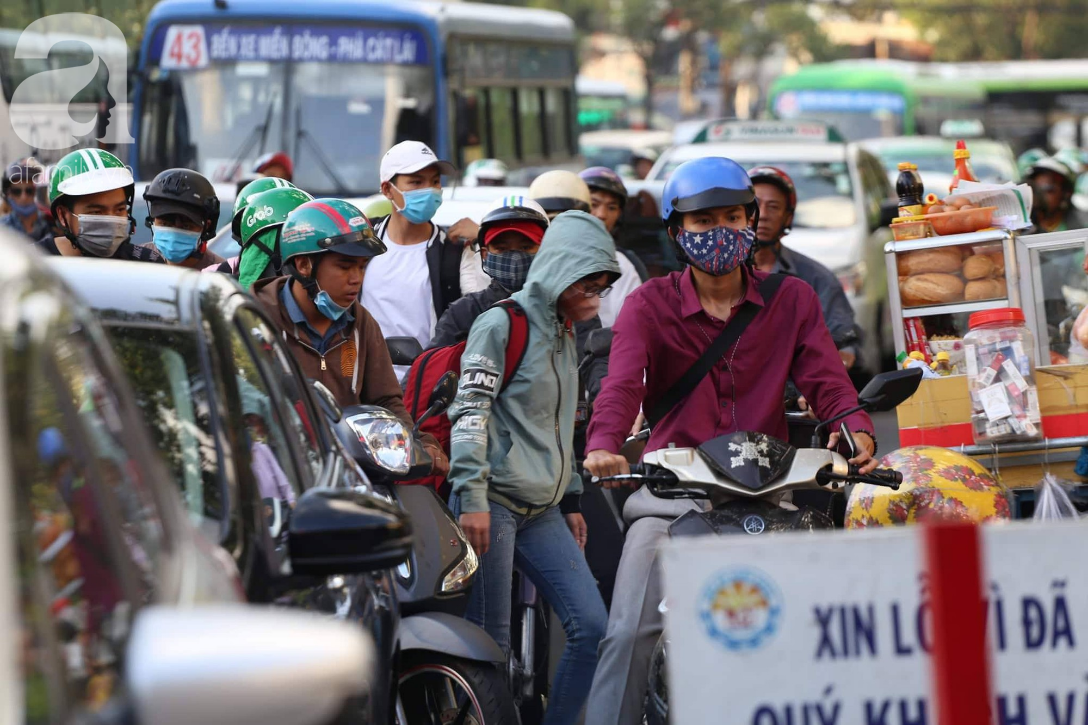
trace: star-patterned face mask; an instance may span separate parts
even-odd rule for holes
[[[706,273],[715,276],[722,276],[728,274],[740,266],[749,255],[755,238],[754,232],[749,228],[738,230],[720,226],[704,232],[690,232],[683,229],[677,236],[677,242],[683,250],[692,265]]]

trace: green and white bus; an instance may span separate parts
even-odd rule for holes
[[[871,138],[910,135],[937,135],[942,122],[951,119],[977,119],[983,115],[986,98],[984,90],[976,81],[957,79],[952,67],[896,61],[850,60],[804,66],[795,73],[778,78],[771,86],[767,108],[773,117],[784,120],[814,120],[832,124],[847,140],[854,141]]]

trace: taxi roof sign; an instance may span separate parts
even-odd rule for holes
[[[761,141],[766,142],[833,142],[840,143],[844,140],[835,128],[825,123],[814,121],[740,121],[732,119],[720,119],[708,123],[693,139],[692,143],[741,142]]]

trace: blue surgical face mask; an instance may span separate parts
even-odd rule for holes
[[[154,244],[166,260],[175,264],[183,262],[195,252],[201,236],[200,232],[187,231],[177,228],[152,226]]]
[[[27,218],[38,214],[39,210],[37,203],[33,200],[24,204],[15,202],[13,197],[9,197],[8,202],[14,214],[20,218]]]
[[[401,191],[404,201],[404,207],[399,209],[393,201],[394,208],[412,224],[422,224],[431,220],[441,205],[443,200],[441,190],[434,188],[426,188],[407,191]]]
[[[498,253],[488,253],[482,264],[483,271],[509,292],[515,292],[521,290],[525,283],[533,257],[529,252],[517,250]]]
[[[347,312],[348,308],[342,307],[337,304],[326,291],[320,290],[314,298],[315,307],[322,315],[334,322],[338,320]]]
[[[723,276],[737,269],[749,256],[755,237],[754,233],[749,227],[739,231],[728,227],[716,227],[707,231],[697,233],[683,230],[677,235],[677,242],[692,265],[702,271],[714,276]]]

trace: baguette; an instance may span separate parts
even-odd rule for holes
[[[964,298],[968,301],[984,300],[1000,298],[1006,296],[1007,290],[1005,281],[1002,279],[983,279],[979,280],[973,280],[967,283],[964,293]]]
[[[995,272],[995,265],[993,261],[989,256],[979,254],[970,256],[964,261],[962,271],[964,278],[968,280],[977,280],[991,277]]]
[[[900,287],[901,298],[904,306],[921,306],[960,301],[964,299],[964,283],[962,279],[955,275],[943,273],[924,273],[911,276],[901,282]]]
[[[960,271],[963,261],[960,249],[955,247],[940,248],[917,250],[897,255],[898,275],[903,276],[909,276],[930,273],[955,273]]]

